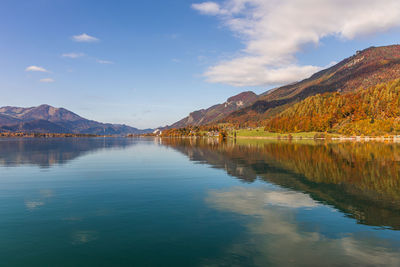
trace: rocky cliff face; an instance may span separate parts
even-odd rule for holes
[[[215,105],[207,109],[198,110],[191,113],[186,117],[168,127],[169,128],[177,128],[184,127],[189,125],[196,126],[203,125],[215,122],[225,117],[231,113],[241,108],[246,107],[253,103],[258,97],[254,92],[248,91],[234,96],[229,98],[224,103]]]

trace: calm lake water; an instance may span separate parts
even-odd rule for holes
[[[212,140],[85,138],[79,139],[0,139],[0,266],[380,266],[400,266],[400,145],[379,143],[332,143],[269,141],[242,141],[222,143]]]

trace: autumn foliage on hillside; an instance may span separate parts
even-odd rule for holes
[[[400,45],[390,45],[392,46],[373,47],[363,50],[331,67],[323,70],[314,74],[310,77],[299,82],[283,86],[269,91],[259,96],[258,100],[249,106],[233,112],[220,121],[226,123],[233,123],[253,127],[253,125],[259,125],[261,121],[274,117],[288,107],[318,93],[320,94],[337,92],[344,93],[354,92],[359,88],[366,88],[391,81],[400,77]]]
[[[334,132],[349,135],[369,135],[400,134],[400,79],[377,85],[365,90],[361,88],[353,92],[341,94],[337,92],[333,93],[319,94],[309,97],[287,109],[276,116],[265,121],[265,130],[275,132],[309,132],[313,131],[324,132]]]

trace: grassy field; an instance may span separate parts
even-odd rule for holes
[[[250,137],[254,138],[258,137],[269,138],[289,138],[290,135],[294,138],[313,138],[319,135],[323,135],[324,133],[314,132],[307,132],[291,133],[287,133],[283,134],[264,131],[264,129],[262,128],[258,128],[254,129],[240,129],[235,131],[237,137]],[[327,133],[329,134],[325,134],[328,137],[339,137],[339,135],[335,134],[331,134]],[[234,137],[234,131],[228,133],[230,137]]]

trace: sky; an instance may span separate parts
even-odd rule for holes
[[[171,124],[184,117],[190,112],[224,102],[229,97],[249,89],[259,94],[277,86],[301,80],[322,69],[371,46],[400,44],[400,1],[396,0],[225,0],[221,1],[159,0],[133,1],[29,0],[1,0],[0,8],[0,106],[18,106],[27,107],[45,104],[68,109],[83,117],[103,122],[121,123],[140,128],[154,128]]]

